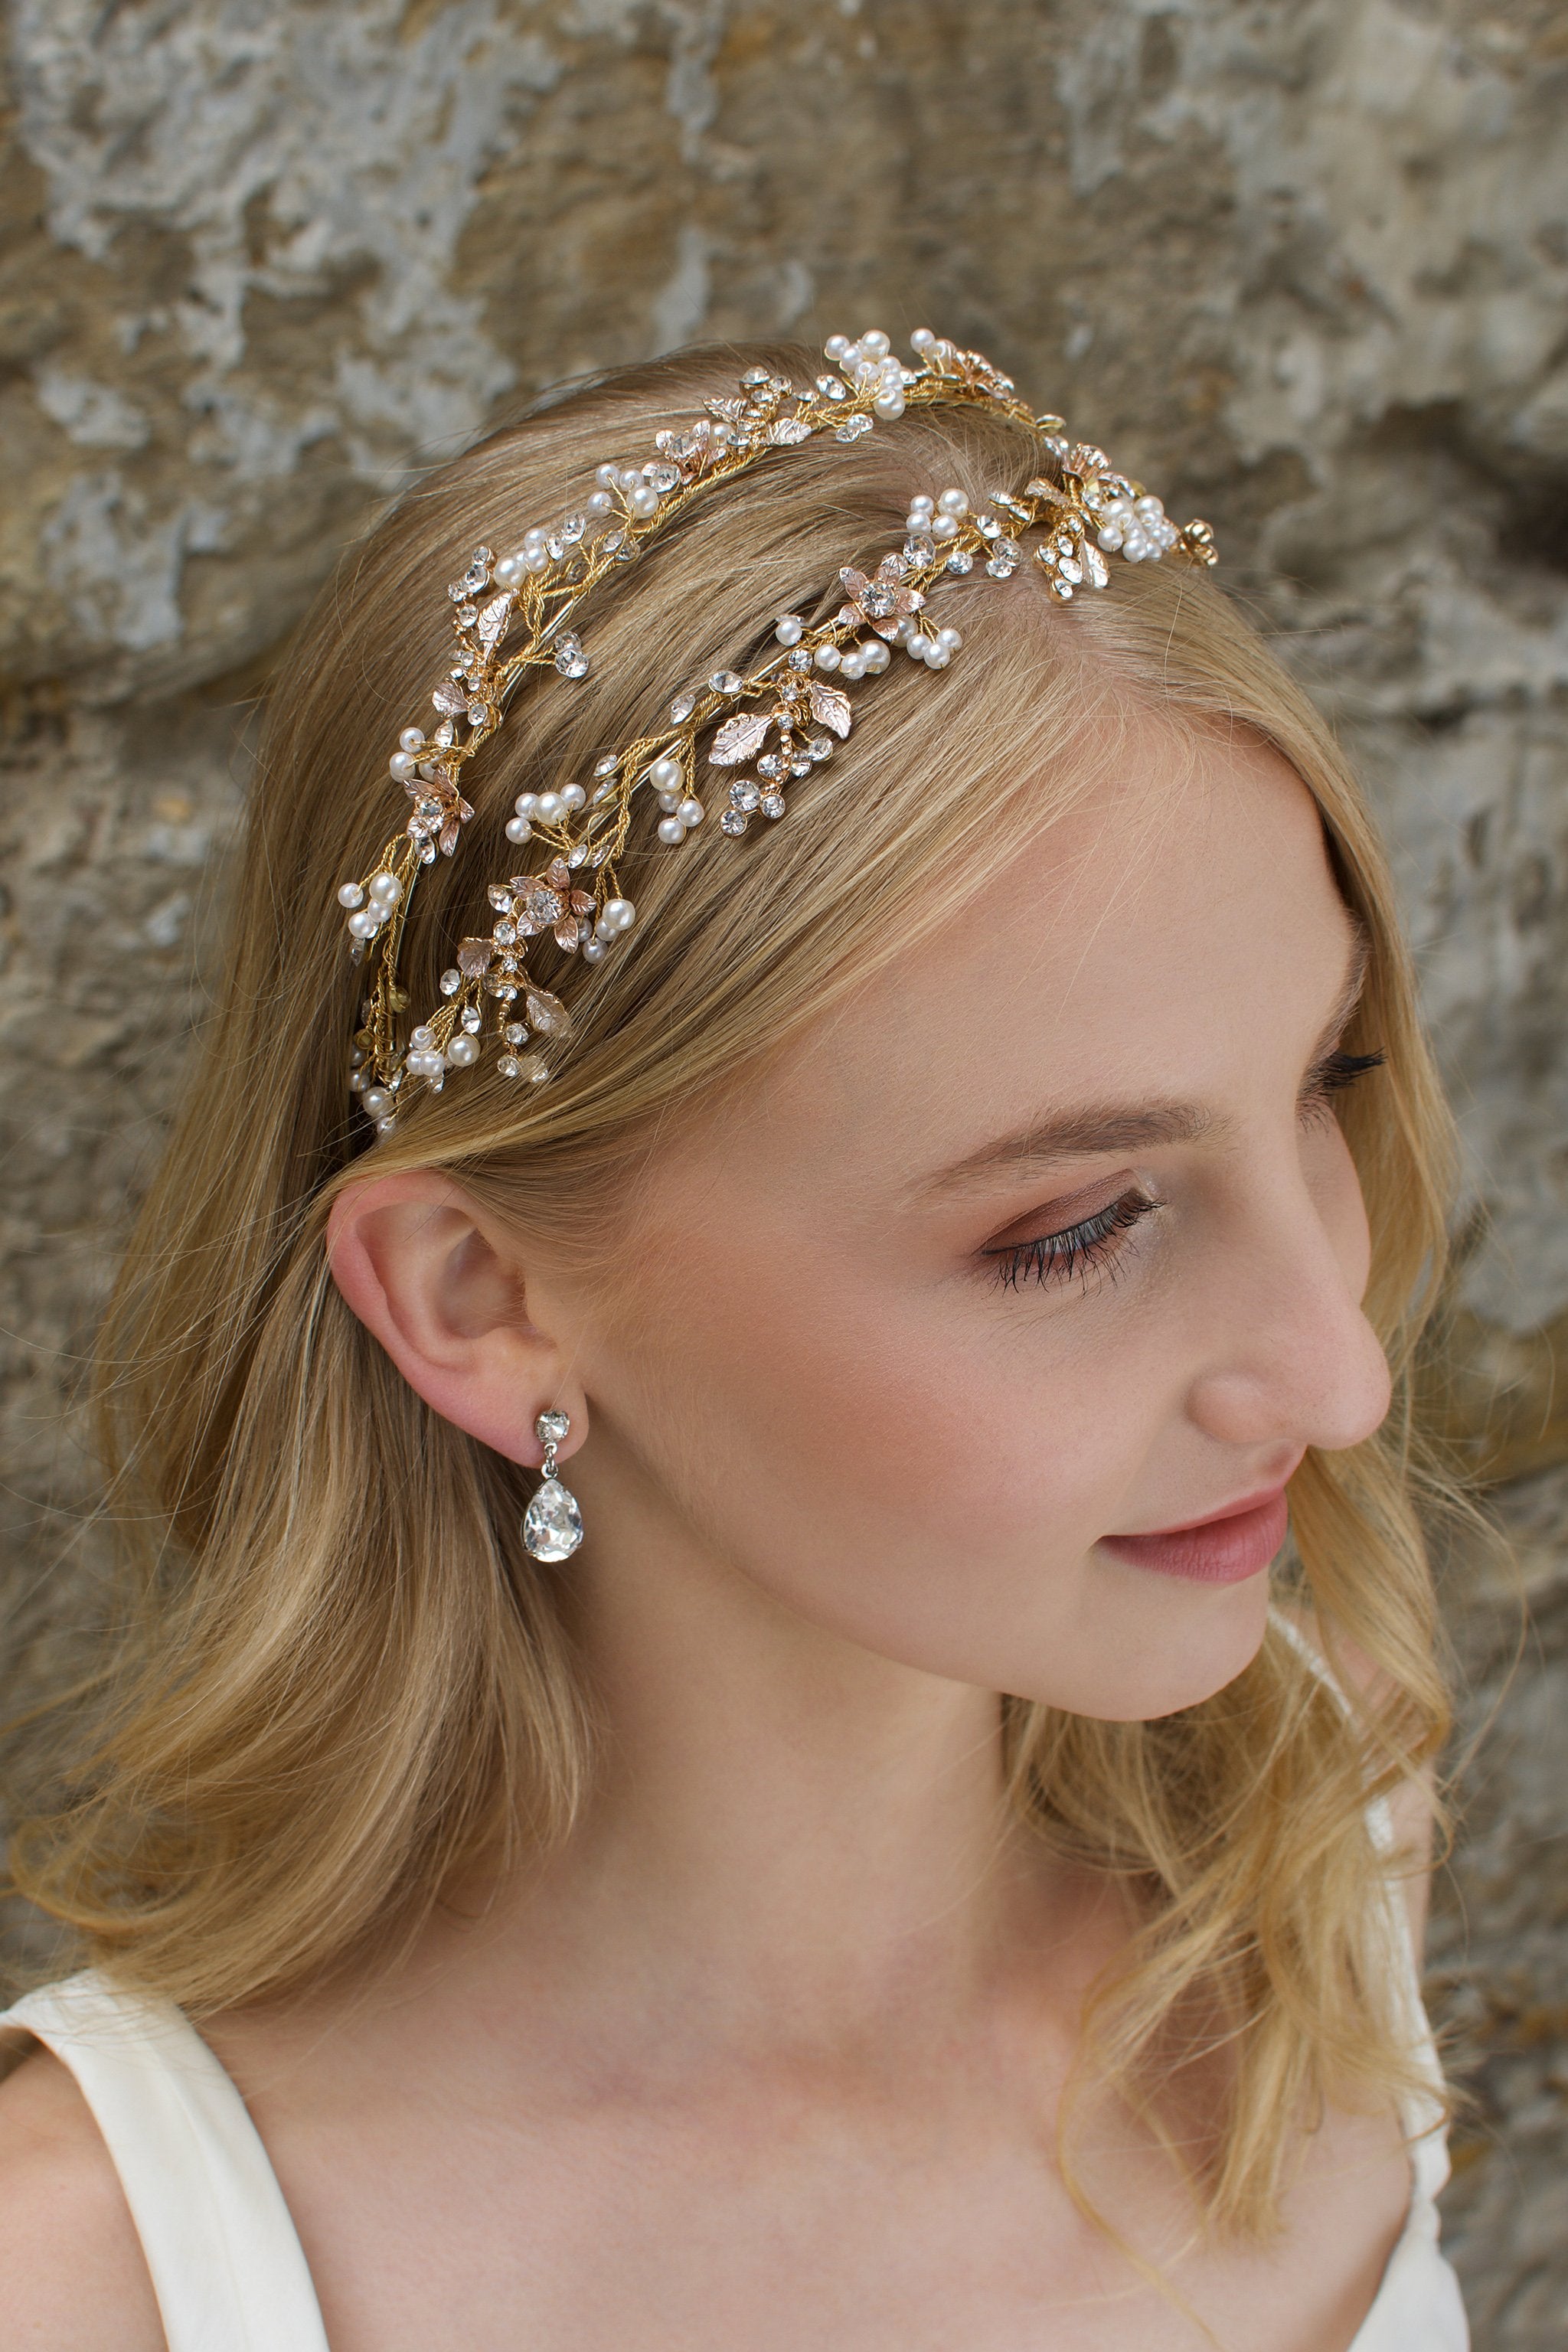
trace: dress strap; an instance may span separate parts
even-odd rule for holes
[[[0,2029],[31,2032],[69,2069],[93,2115],[119,2175],[144,2253],[171,2352],[329,2352],[320,2308],[296,2230],[256,2126],[233,2079],[176,2005],[127,1992],[92,1969],[38,1990],[0,2015]]]

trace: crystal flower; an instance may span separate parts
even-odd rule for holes
[[[901,556],[890,552],[882,558],[874,575],[868,576],[851,566],[841,567],[840,578],[849,601],[841,609],[837,619],[844,624],[864,623],[887,640],[896,639],[900,623],[921,609],[925,600],[921,593],[904,585],[905,566]]]
[[[432,778],[410,779],[405,788],[416,803],[407,822],[406,831],[416,842],[435,838],[442,854],[451,856],[456,849],[461,826],[473,817],[474,811],[448,777],[441,773]]]
[[[592,894],[573,888],[570,870],[563,857],[556,856],[542,874],[519,877],[512,880],[512,906],[519,933],[531,938],[552,930],[558,945],[567,952],[574,951],[586,927],[581,919],[591,915],[595,903]]]

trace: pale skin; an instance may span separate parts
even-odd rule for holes
[[[1099,2112],[1085,2143],[1088,2180],[1214,2331],[1208,2339],[1095,2235],[1066,2195],[1050,2147],[1082,1989],[1128,1932],[1119,1904],[999,1822],[998,1690],[1125,1720],[1191,1706],[1240,1674],[1263,1637],[1268,1577],[1205,1586],[1127,1562],[1101,1539],[1183,1525],[1281,1484],[1309,1448],[1354,1445],[1387,1412],[1388,1372],[1361,1307],[1370,1246],[1354,1169],[1314,1076],[1345,1017],[1357,952],[1308,794],[1278,756],[1241,736],[1185,758],[1160,726],[1142,721],[1121,772],[1021,857],[979,925],[956,914],[706,1118],[661,1140],[639,1184],[640,1236],[607,1303],[434,1172],[365,1179],[336,1204],[331,1269],[346,1298],[433,1408],[519,1464],[539,1465],[533,1414],[553,1403],[572,1416],[560,1463],[590,1532],[569,1570],[576,1624],[610,1740],[583,1827],[526,1885],[466,1888],[387,1984],[217,2020],[208,2036],[247,2095],[301,2235],[335,2352],[1142,2352],[1219,2343],[1234,2352],[1346,2352],[1407,2210],[1410,2171],[1394,2119],[1333,2112],[1308,2147],[1273,2246],[1190,2245],[1180,2188],[1123,2116]],[[0,2088],[1,2352],[155,2352],[163,2336],[117,2181],[68,2074],[38,2053]],[[999,1251],[1148,1201],[1087,1278],[998,1282]],[[933,1192],[931,1180],[993,1140],[1035,1127],[1042,1150]],[[1426,1793],[1413,1786],[1399,1809],[1419,1849]]]

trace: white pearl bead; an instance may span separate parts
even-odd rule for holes
[[[445,1059],[448,1066],[454,1067],[467,1067],[479,1059],[479,1046],[478,1040],[466,1033],[459,1033],[452,1037],[446,1049]]]
[[[517,796],[514,803],[514,809],[518,815],[526,817],[533,815],[537,812],[539,794],[526,791]]]
[[[545,547],[547,535],[541,527],[531,527],[524,533],[523,549],[524,553]]]
[[[603,516],[614,510],[616,504],[615,499],[609,490],[601,488],[591,494],[586,502],[587,511],[593,515]]]
[[[689,828],[700,823],[705,814],[704,804],[694,797],[688,797],[680,802],[677,812],[684,825]]]
[[[937,501],[938,508],[942,513],[955,517],[962,517],[969,511],[969,501],[967,496],[962,489],[948,488],[942,492]]]
[[[677,808],[680,795],[678,791],[667,789],[658,793],[658,802],[661,810],[668,814],[673,813]]]
[[[642,484],[643,478],[640,473],[635,468],[624,468],[616,476],[616,484],[623,492],[629,494]]]
[[[948,667],[951,660],[951,654],[947,649],[933,642],[925,658],[927,668],[933,671],[943,669]]]
[[[953,539],[957,534],[959,527],[958,519],[951,514],[939,512],[933,518],[930,525],[931,536],[939,542]]]
[[[842,655],[839,671],[839,677],[855,682],[865,676],[865,666],[862,653],[857,648]]]
[[[901,389],[895,391],[889,389],[879,392],[872,404],[874,414],[883,421],[896,421],[905,411],[905,400]]]
[[[786,648],[798,645],[804,633],[804,624],[798,616],[789,614],[781,616],[775,624],[774,635],[777,642]]]
[[[686,829],[678,815],[671,814],[661,818],[657,829],[658,840],[667,845],[673,845],[684,841]]]
[[[595,479],[599,486],[607,490],[614,490],[620,479],[620,468],[613,462],[605,461],[595,467]]]
[[[398,877],[390,871],[379,871],[372,877],[369,887],[371,899],[376,906],[389,909],[396,905],[403,896],[403,886]]]
[[[864,667],[868,674],[879,674],[888,668],[890,659],[890,653],[887,643],[879,637],[866,646],[863,649]]]
[[[835,334],[828,338],[824,347],[826,356],[834,362],[840,363],[846,359],[850,348],[849,339],[841,334]]]
[[[641,519],[649,519],[658,512],[659,504],[658,494],[649,483],[640,482],[628,493],[628,503],[634,515]]]
[[[337,893],[338,901],[344,908],[356,909],[363,905],[365,895],[363,888],[357,882],[348,882],[341,886]]]
[[[602,960],[605,952],[605,942],[595,937],[583,942],[580,951],[584,960],[592,963],[596,963]]]
[[[910,635],[906,648],[910,656],[919,661],[924,661],[934,649],[934,641],[920,631]]]
[[[527,818],[514,816],[507,822],[504,829],[507,839],[516,845],[521,845],[531,836],[531,825]]]
[[[838,648],[831,643],[825,643],[816,648],[813,656],[816,667],[822,672],[830,673],[837,669],[841,663],[841,655]]]
[[[426,739],[422,730],[416,727],[410,727],[403,730],[399,739],[402,750],[411,754],[416,753],[424,749]]]
[[[366,1088],[360,1098],[365,1112],[374,1119],[384,1116],[393,1105],[393,1097],[387,1089],[378,1087]]]
[[[610,921],[617,930],[624,930],[630,928],[635,920],[636,910],[633,902],[625,898],[613,898],[605,903],[603,913],[605,919]]]
[[[863,331],[858,339],[859,348],[865,354],[877,359],[882,359],[889,353],[889,337],[880,330]]]
[[[502,590],[515,589],[525,576],[525,562],[520,551],[502,558],[497,563],[494,575],[496,585]]]
[[[942,627],[937,633],[937,643],[951,653],[962,648],[963,642],[962,636],[956,629],[950,627]]]
[[[547,824],[556,824],[563,813],[564,803],[561,793],[552,790],[539,795],[535,813],[541,821]]]
[[[373,908],[363,908],[350,915],[347,927],[352,936],[361,940],[368,940],[374,937],[380,927],[383,919],[380,912]]]
[[[418,763],[415,757],[405,751],[400,751],[391,755],[388,763],[389,772],[393,779],[400,782],[405,782],[415,776]]]
[[[911,347],[915,352],[924,354],[934,347],[937,338],[931,330],[922,327],[912,331],[910,339]]]
[[[931,514],[933,510],[935,502],[929,493],[918,493],[911,497],[910,502],[910,510]]]
[[[558,796],[564,809],[574,811],[581,809],[586,803],[586,791],[581,784],[574,782],[562,788]]]
[[[655,761],[649,772],[649,780],[658,792],[679,791],[684,781],[684,771],[679,761],[667,754]]]
[[[549,568],[550,560],[547,550],[542,545],[525,551],[522,560],[526,571],[532,574],[541,574]]]

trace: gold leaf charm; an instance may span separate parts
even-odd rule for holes
[[[708,756],[710,764],[724,766],[739,764],[749,759],[763,741],[772,721],[771,713],[751,712],[739,715],[726,721],[718,730]]]
[[[809,701],[813,717],[840,739],[845,738],[850,730],[852,718],[850,698],[842,690],[813,679],[809,688]]]

